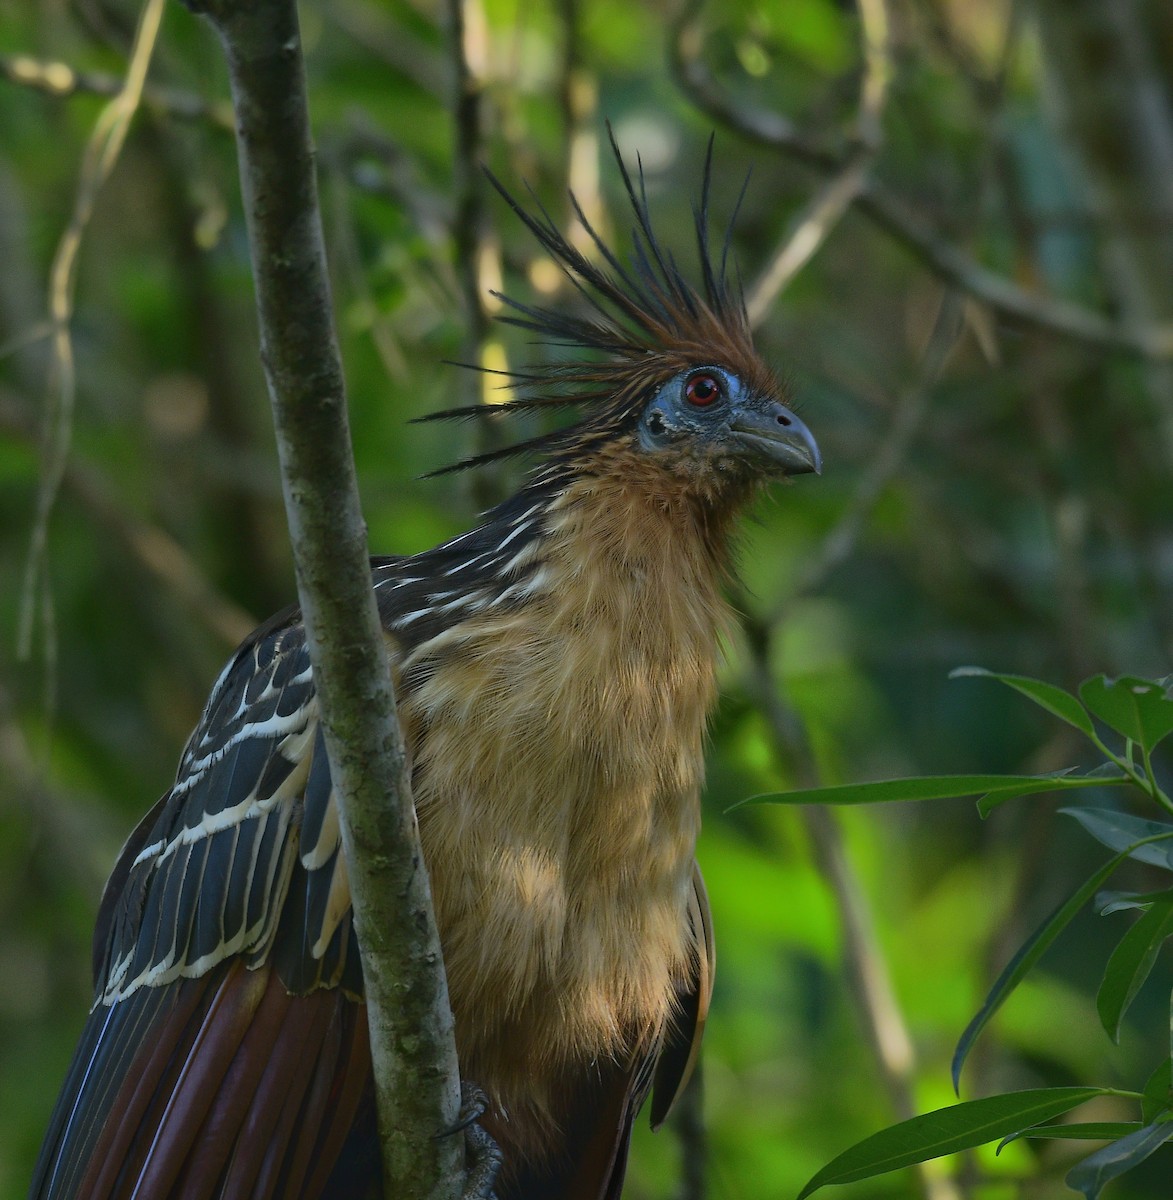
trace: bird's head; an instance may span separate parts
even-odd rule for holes
[[[764,475],[790,475],[821,471],[821,459],[816,443],[807,427],[781,398],[742,379],[734,369],[715,364],[691,364],[658,386],[645,405],[639,421],[638,447],[643,454],[667,464],[681,464],[684,470],[705,469],[719,474]]]
[[[601,240],[571,195],[575,210],[598,252],[594,262],[568,241],[543,207],[526,208],[490,173],[489,180],[565,273],[581,303],[545,308],[502,296],[508,312],[500,319],[538,334],[543,342],[572,350],[568,359],[507,372],[515,397],[493,409],[507,414],[573,406],[580,418],[561,430],[460,462],[448,471],[530,451],[542,457],[535,482],[547,485],[591,473],[630,477],[649,487],[683,491],[704,505],[726,506],[769,478],[821,471],[821,457],[813,435],[791,407],[785,390],[754,348],[741,288],[727,269],[732,222],[716,261],[708,237],[708,205],[712,166],[711,140],[695,220],[701,286],[689,282],[654,235],[641,169],[634,184],[612,136],[612,145],[634,218],[632,261],[624,262]],[[440,419],[484,415],[480,407],[433,414]]]

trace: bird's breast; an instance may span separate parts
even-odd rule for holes
[[[542,567],[551,582],[520,608],[489,613],[450,632],[431,657],[416,655],[401,707],[414,752],[415,796],[441,933],[463,1067],[485,1087],[509,1095],[512,1082],[532,1096],[534,1073],[622,1052],[660,1029],[672,1003],[673,987],[692,948],[685,913],[698,828],[705,725],[713,701],[719,602],[713,578],[688,579],[687,604],[669,594],[690,569],[687,555],[654,554],[656,541],[629,548],[604,541],[613,553],[576,553],[570,536],[546,546]],[[586,515],[575,509],[565,534]]]

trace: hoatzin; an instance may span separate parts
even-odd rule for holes
[[[763,481],[821,468],[816,442],[753,347],[740,288],[725,268],[729,238],[715,261],[706,235],[711,146],[696,220],[701,287],[691,285],[653,235],[645,191],[618,162],[634,218],[634,258],[623,263],[581,217],[600,261],[582,255],[548,217],[505,198],[576,287],[580,307],[551,309],[510,301],[511,322],[578,352],[577,358],[517,373],[505,413],[577,406],[578,419],[558,431],[468,462],[520,451],[539,456],[523,487],[468,532],[414,557],[375,559],[372,574],[412,764],[414,797],[443,947],[461,1070],[489,1099],[482,1123],[504,1152],[498,1200],[615,1200],[621,1193],[631,1122],[654,1084],[653,1123],[660,1122],[689,1073],[709,1000],[713,955],[707,900],[694,858],[706,723],[713,706],[732,526]],[[170,788],[129,838],[103,894],[94,940],[95,1000],[37,1164],[31,1196],[67,1200],[350,1197],[381,1194],[361,967],[353,932],[346,869],[303,626],[292,610],[263,624],[237,651],[214,686]]]

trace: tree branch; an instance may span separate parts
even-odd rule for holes
[[[163,0],[144,0],[125,79],[96,120],[87,141],[71,218],[57,245],[50,272],[48,296],[51,360],[50,394],[45,413],[45,456],[21,590],[21,611],[18,632],[18,655],[23,658],[32,653],[34,627],[39,595],[47,649],[54,639],[46,566],[49,524],[68,458],[76,393],[72,324],[78,255],[100,191],[117,163],[134,115],[138,109],[162,18]],[[50,674],[53,668],[50,651],[47,657]]]
[[[810,260],[867,184],[870,168],[882,145],[882,121],[891,72],[889,21],[885,0],[859,0],[863,65],[852,147],[841,168],[833,174],[793,221],[780,248],[750,290],[745,301],[751,326],[756,328],[766,316],[774,301],[803,266]]]
[[[1173,326],[1168,322],[1139,327],[1123,325],[1073,302],[1032,293],[973,260],[955,245],[937,236],[903,201],[874,178],[866,178],[853,196],[853,206],[901,244],[938,278],[970,294],[1008,318],[1104,348],[1122,350],[1155,359],[1173,359]],[[785,154],[826,175],[842,175],[850,165],[849,157],[805,133],[782,114],[734,102],[715,81],[707,67],[699,16],[702,0],[689,0],[669,36],[670,61],[682,94],[710,117],[755,142]]]
[[[834,524],[829,527],[812,553],[805,557],[805,564],[795,583],[770,610],[766,619],[771,627],[786,620],[795,603],[818,590],[832,572],[850,558],[886,488],[905,466],[915,438],[923,426],[933,390],[962,330],[962,301],[957,292],[947,291],[942,297],[925,352],[919,378],[896,399],[889,425],[857,479],[851,495]]]
[[[226,52],[237,119],[241,177],[257,294],[262,354],[272,403],[298,585],[339,811],[356,923],[362,954],[387,1194],[430,1200],[453,1200],[462,1190],[463,1140],[436,1135],[455,1126],[459,1105],[459,1081],[447,987],[410,792],[410,770],[396,712],[390,671],[370,580],[367,547],[347,422],[343,375],[333,324],[307,109],[299,28],[294,0],[193,0],[193,7],[211,18]]]
[[[41,60],[25,54],[15,55],[0,55],[0,76],[10,82],[54,97],[67,98],[77,95],[116,97],[124,90],[125,82],[121,77],[101,72],[77,70],[61,60]],[[230,106],[217,102],[210,102],[195,94],[177,89],[147,85],[142,90],[141,105],[151,111],[186,121],[207,121],[213,128],[231,133],[234,127]]]
[[[256,621],[230,598],[219,591],[182,546],[161,527],[147,521],[120,503],[108,479],[91,464],[77,461],[75,456],[64,468],[62,486],[72,492],[83,505],[89,517],[101,523],[114,534],[145,569],[171,591],[193,616],[231,648],[239,644],[256,625]],[[14,402],[6,391],[0,388],[0,429],[36,451],[44,452],[32,423],[21,406]]]
[[[842,940],[845,984],[861,1022],[881,1079],[897,1117],[903,1121],[917,1113],[914,1092],[916,1058],[914,1048],[877,936],[866,897],[849,856],[838,816],[826,806],[810,805],[801,808],[801,818],[811,841],[813,860],[835,903]],[[747,617],[743,624],[751,654],[747,688],[753,703],[767,724],[778,761],[793,763],[798,785],[811,788],[821,781],[801,716],[782,701],[770,670],[773,628]],[[916,1165],[918,1194],[926,1200],[961,1200],[955,1183],[939,1174],[933,1162]]]

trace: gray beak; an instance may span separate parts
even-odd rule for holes
[[[758,457],[766,459],[784,474],[821,473],[821,457],[816,441],[804,422],[786,406],[778,402],[771,402],[766,412],[744,409],[736,414],[730,427],[736,439]]]

